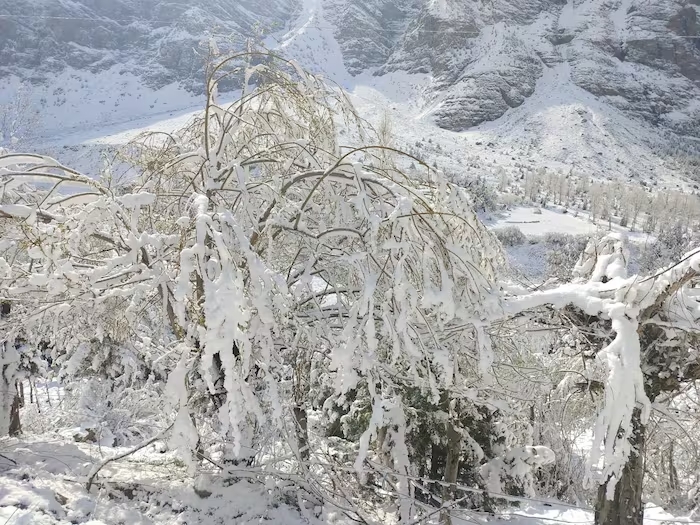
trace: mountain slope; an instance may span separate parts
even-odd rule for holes
[[[71,69],[95,73],[115,67],[120,74],[134,74],[154,89],[176,82],[195,92],[201,87],[202,67],[206,54],[206,40],[215,39],[223,49],[241,49],[249,36],[265,34],[282,37],[281,50],[289,44],[289,32],[278,32],[280,27],[292,25],[298,15],[307,21],[302,31],[307,40],[325,40],[325,45],[301,57],[308,67],[324,62],[334,77],[341,69],[354,76],[368,71],[380,75],[395,72],[425,73],[434,77],[430,94],[435,122],[446,129],[461,130],[497,118],[532,95],[537,81],[547,69],[566,63],[572,82],[613,106],[681,134],[700,137],[700,31],[697,17],[700,0],[456,0],[176,0],[167,2],[154,0],[79,1],[19,0],[5,7],[0,17],[0,77],[13,75],[35,82],[51,78],[51,74]],[[344,67],[324,57],[330,47],[339,49]],[[316,18],[305,16],[306,11],[318,11]]]
[[[404,146],[411,146],[417,138],[443,166],[462,171],[470,164],[482,165],[484,160],[512,169],[526,165],[587,173],[595,177],[648,181],[675,187],[681,177],[694,183],[699,149],[700,95],[697,83],[685,74],[700,57],[693,46],[683,70],[675,61],[660,58],[644,63],[649,57],[635,50],[648,38],[677,40],[685,47],[694,45],[695,39],[682,39],[667,28],[666,33],[652,34],[638,24],[664,26],[676,7],[687,15],[688,9],[668,0],[666,10],[655,9],[654,16],[636,7],[636,0],[605,3],[599,0],[513,2],[494,0],[492,11],[479,2],[376,0],[371,4],[403,13],[389,24],[380,11],[366,8],[367,0],[308,0],[297,24],[305,29],[285,34],[283,51],[337,80],[359,97],[357,102],[370,117],[388,111],[397,124]],[[359,50],[378,49],[367,62]],[[429,137],[442,146],[439,151],[424,142]],[[441,133],[433,128],[433,123],[447,130],[465,133]],[[364,42],[367,38],[379,38],[375,46]],[[343,60],[348,72],[336,65]],[[367,66],[358,72],[357,63]]]
[[[572,170],[597,176],[673,182],[679,174],[695,178],[700,139],[700,42],[697,16],[700,0],[298,0],[206,0],[165,2],[128,0],[107,3],[94,0],[18,0],[6,18],[0,14],[0,106],[22,82],[29,83],[42,112],[41,133],[56,145],[73,129],[73,137],[96,138],[149,123],[200,107],[203,54],[201,43],[214,38],[222,50],[240,48],[249,36],[335,81],[356,95],[356,102],[370,119],[387,112],[399,123],[402,146],[433,136],[443,149],[430,152],[439,163],[457,170],[486,161],[514,169],[523,164]]]
[[[97,73],[117,66],[120,72],[138,75],[151,87],[158,88],[173,82],[180,82],[193,90],[201,86],[203,64],[207,54],[206,42],[215,38],[220,48],[241,49],[248,37],[262,30],[269,31],[286,23],[298,7],[296,0],[152,0],[58,0],[15,0],[5,3],[0,11],[0,77],[14,75],[36,82],[50,80],[51,74],[73,69]]]
[[[337,0],[325,0],[324,4],[337,27],[335,34],[344,53],[346,66],[353,73],[376,67],[379,75],[394,71],[422,72],[435,76],[434,98],[441,105],[434,113],[436,121],[442,127],[458,130],[497,118],[532,95],[536,81],[548,68],[567,63],[573,83],[616,107],[683,134],[700,136],[700,45],[697,0],[567,0],[497,0],[465,2],[461,0],[404,1],[398,0],[348,0],[340,10]],[[363,45],[367,34],[382,35],[373,46]],[[399,15],[389,19],[383,15],[388,5]]]

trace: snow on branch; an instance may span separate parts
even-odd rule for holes
[[[650,322],[651,317],[683,288],[700,274],[700,253],[696,251],[687,255],[682,261],[648,278],[636,276],[626,277],[627,250],[623,239],[617,235],[609,235],[595,245],[590,243],[576,268],[577,281],[550,290],[528,293],[508,298],[504,302],[504,312],[511,316],[547,305],[559,310],[568,307],[577,308],[587,315],[609,320],[616,335],[613,341],[597,354],[608,363],[608,372],[605,393],[605,403],[596,423],[590,464],[594,467],[602,466],[601,480],[617,479],[632,451],[630,441],[633,434],[632,418],[635,409],[640,407],[642,425],[649,419],[651,404],[645,390],[645,380],[641,367],[640,324]],[[614,489],[614,482],[608,487]],[[698,305],[696,298],[692,303]]]
[[[486,328],[501,305],[495,278],[503,259],[498,242],[477,218],[466,192],[430,168],[407,177],[390,159],[389,147],[358,144],[356,148],[341,148],[338,139],[338,120],[362,140],[367,130],[345,96],[292,65],[268,55],[245,78],[257,86],[231,105],[218,104],[215,86],[246,62],[239,57],[222,61],[211,70],[208,101],[203,114],[176,133],[141,136],[130,148],[131,159],[140,176],[125,188],[109,188],[44,156],[0,156],[0,178],[13,202],[3,202],[0,211],[8,217],[6,237],[14,242],[13,255],[0,259],[0,293],[19,299],[25,307],[14,318],[35,338],[44,338],[62,350],[65,373],[77,373],[89,360],[95,341],[111,340],[127,345],[143,339],[164,355],[175,345],[196,356],[176,368],[181,389],[173,435],[193,434],[188,391],[212,402],[217,418],[209,424],[231,444],[226,454],[233,462],[250,464],[250,455],[270,440],[297,436],[292,451],[308,450],[303,417],[312,371],[329,376],[330,396],[340,401],[358,389],[368,390],[372,414],[363,431],[356,467],[364,471],[370,442],[385,430],[392,442],[392,462],[404,475],[408,473],[407,418],[410,408],[404,397],[413,388],[438,401],[443,390],[466,391],[474,381],[487,381],[494,358]],[[21,179],[42,189],[37,199],[30,199],[31,191],[22,192]],[[411,485],[398,483],[404,502],[410,502]],[[78,196],[62,191],[69,185],[84,186]],[[46,220],[27,220],[41,212]]]

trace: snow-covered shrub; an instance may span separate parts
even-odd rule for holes
[[[571,277],[573,269],[586,246],[588,242],[588,236],[549,232],[544,235],[543,241],[547,247],[546,260],[546,272],[547,277],[553,277],[563,282],[567,282]]]
[[[549,448],[542,446],[527,446],[523,447],[515,447],[509,450],[502,455],[489,461],[480,467],[480,473],[489,491],[499,495],[505,493],[504,485],[509,482],[516,481],[521,483],[527,495],[535,496],[533,476],[533,471],[555,461],[555,455]]]
[[[535,478],[535,484],[538,494],[579,505],[591,505],[595,503],[596,487],[586,483],[586,479],[589,474],[589,466],[587,462],[588,449],[596,414],[601,407],[600,386],[605,377],[605,369],[590,358],[597,349],[587,345],[584,337],[575,330],[552,334],[556,350],[550,354],[539,356],[539,367],[548,374],[552,384],[544,396],[534,400],[532,414],[535,442],[546,446],[553,451],[556,460],[537,471]]]
[[[639,265],[642,272],[651,272],[661,267],[667,266],[672,263],[681,259],[683,255],[698,244],[698,236],[689,230],[683,223],[679,221],[661,230],[655,240],[651,240],[647,241],[641,251]]]
[[[465,175],[448,175],[449,179],[457,184],[466,188],[471,198],[471,201],[474,209],[480,212],[484,212],[497,209],[498,207],[498,196],[494,189],[485,178],[480,176],[476,177]]]
[[[517,226],[506,226],[508,227],[494,229],[494,234],[504,246],[508,247],[521,245],[526,242],[527,238]]]
[[[164,416],[162,409],[163,404],[156,385],[149,383],[143,385],[120,389],[115,393],[113,384],[105,380],[89,379],[71,385],[70,389],[66,394],[68,402],[73,400],[72,409],[67,415],[72,426],[93,431],[98,442],[111,446],[131,446],[140,442],[166,427],[169,422]]]
[[[654,415],[649,427],[646,445],[645,466],[649,474],[645,489],[648,500],[663,507],[670,512],[686,515],[694,509],[697,515],[700,499],[698,491],[700,479],[700,449],[695,438],[700,430],[700,421],[695,412],[697,393],[692,389],[665,403]]]
[[[40,110],[34,106],[31,89],[28,85],[22,85],[15,92],[13,97],[0,104],[0,155],[3,147],[15,151],[25,147],[30,140],[38,133],[40,124]]]
[[[501,486],[506,493],[522,495],[533,489],[538,495],[566,501],[575,504],[594,504],[596,489],[583,486],[589,471],[585,443],[591,439],[590,432],[602,401],[597,388],[591,393],[585,381],[587,377],[601,385],[605,378],[606,368],[592,359],[601,346],[590,341],[574,327],[570,329],[569,311],[565,310],[561,315],[548,309],[529,311],[525,319],[517,318],[499,325],[493,342],[496,347],[505,347],[497,354],[508,358],[496,365],[499,383],[512,390],[518,397],[498,419],[508,424],[491,433],[496,445],[490,459],[504,456],[510,449],[530,445],[547,447],[554,453],[555,461],[533,471],[533,476],[520,479],[504,478]],[[607,330],[605,323],[596,324],[592,321],[584,330]]]

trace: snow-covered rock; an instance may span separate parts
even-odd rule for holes
[[[700,103],[700,40],[696,1],[663,0],[655,3],[639,0],[503,0],[468,2],[461,0],[420,1],[352,0],[332,19],[341,20],[336,33],[351,73],[379,65],[379,74],[398,70],[429,73],[435,78],[433,98],[437,123],[442,127],[461,130],[499,117],[509,109],[520,105],[534,92],[536,84],[546,69],[565,63],[572,82],[612,105],[641,117],[655,125],[662,125],[686,134],[700,135]],[[337,12],[333,3],[340,0],[324,0],[330,12]],[[392,6],[395,17],[387,17],[388,6]],[[377,63],[383,56],[388,56],[384,64]],[[373,8],[362,8],[370,2]]]

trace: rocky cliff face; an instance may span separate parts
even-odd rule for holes
[[[458,131],[500,117],[509,109],[521,105],[533,92],[546,69],[564,68],[573,83],[614,106],[681,133],[700,136],[700,26],[697,20],[700,0],[347,0],[325,0],[327,16],[337,25],[336,34],[351,73],[376,67],[376,75],[400,70],[434,75],[434,117],[440,126]]]
[[[368,69],[384,66],[390,59],[400,39],[406,32],[410,23],[420,13],[417,0],[327,0],[324,5],[327,20],[337,27],[336,37],[342,51],[346,68],[352,74],[358,74]]]
[[[36,82],[69,68],[97,73],[115,66],[140,76],[151,86],[156,88],[177,81],[193,89],[202,79],[202,65],[207,54],[206,41],[214,37],[220,46],[239,50],[247,37],[263,30],[269,31],[286,23],[298,7],[297,0],[89,0],[67,1],[45,0],[15,0],[3,3],[0,13],[0,77],[12,74]]]

